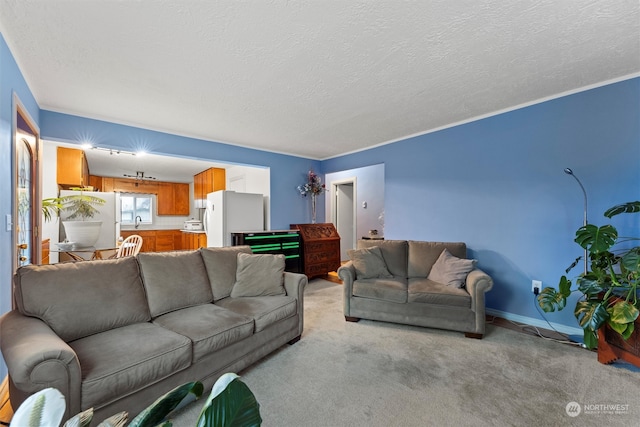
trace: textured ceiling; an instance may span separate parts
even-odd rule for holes
[[[640,3],[636,0],[597,1],[555,0],[486,1],[472,0],[392,1],[234,1],[144,0],[133,1],[77,0],[0,0],[0,28],[41,108],[190,136],[318,159],[324,159],[432,130],[552,96],[640,72]]]

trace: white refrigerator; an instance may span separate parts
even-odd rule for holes
[[[95,207],[100,211],[90,220],[102,221],[99,237],[94,246],[99,249],[113,248],[117,248],[117,241],[120,235],[121,227],[120,193],[112,192],[93,192],[83,191],[82,194],[101,198],[105,200],[104,205]],[[64,241],[64,228],[61,223],[70,214],[66,212],[60,212],[60,241]],[[65,190],[60,190],[60,196],[72,195],[76,195],[80,193],[79,191]]]
[[[224,190],[208,193],[203,223],[207,238],[207,247],[215,247],[232,246],[231,233],[246,231],[264,231],[264,198],[263,194],[246,193]]]

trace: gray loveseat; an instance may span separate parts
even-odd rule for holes
[[[465,332],[466,337],[481,338],[485,331],[485,293],[491,289],[493,284],[492,279],[484,272],[472,266],[470,273],[462,275],[461,287],[437,282],[430,275],[432,268],[445,249],[454,257],[466,259],[466,243],[454,243],[392,240],[361,240],[356,244],[359,250],[377,247],[383,259],[378,263],[386,267],[380,277],[359,278],[353,260],[338,269],[338,274],[344,285],[344,316],[347,321],[357,321],[361,318],[382,321]],[[375,277],[379,266],[372,262],[367,268],[374,270]]]
[[[250,264],[260,256],[253,256],[248,247],[209,248],[192,251],[149,253],[121,259],[22,267],[14,277],[16,308],[0,318],[1,350],[9,370],[11,403],[15,409],[31,394],[43,388],[55,387],[65,396],[67,407],[65,418],[91,407],[95,410],[94,420],[100,421],[120,411],[128,411],[133,417],[165,392],[185,382],[199,380],[208,388],[225,372],[238,372],[283,345],[297,341],[303,331],[303,290],[308,280],[304,275],[285,272],[281,269],[262,264]],[[240,288],[236,279],[242,265],[242,276],[260,287],[260,281],[271,281],[271,288],[260,289]],[[262,296],[233,296],[260,292]],[[251,267],[260,270],[259,276],[252,274]]]

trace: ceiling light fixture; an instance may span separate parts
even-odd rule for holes
[[[98,147],[91,147],[92,150],[95,150],[109,152],[110,155],[114,155],[126,154],[136,156],[137,154],[138,153],[127,151],[114,149]]]
[[[125,175],[122,175],[129,178],[133,178],[139,180],[154,180],[157,178],[149,176],[145,176],[145,173],[142,171],[136,171],[136,175],[123,174]]]

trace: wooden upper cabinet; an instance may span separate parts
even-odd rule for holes
[[[113,178],[113,189],[110,191],[116,191],[132,193],[158,194],[158,182],[132,179],[118,178]]]
[[[91,185],[87,160],[84,154],[83,150],[61,147],[57,147],[57,184],[62,186],[71,187],[78,187]]]
[[[157,203],[157,211],[158,215],[175,215],[188,216],[190,212],[189,193],[189,184],[162,182],[158,182]]]
[[[212,192],[226,189],[226,173],[225,169],[217,168],[210,168],[194,176],[194,198],[197,200],[202,200],[206,199],[207,195]]]

